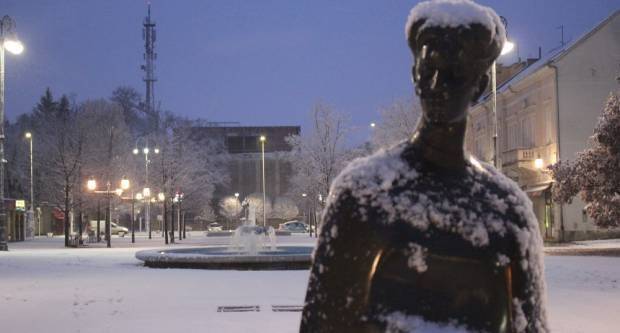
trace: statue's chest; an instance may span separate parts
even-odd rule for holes
[[[483,245],[488,242],[490,233],[504,233],[506,226],[510,219],[511,209],[516,198],[508,193],[499,190],[483,178],[468,174],[458,177],[441,177],[421,174],[418,178],[401,181],[395,181],[392,187],[378,193],[367,202],[369,209],[378,213],[375,218],[379,218],[383,224],[406,223],[423,232],[432,227],[443,230],[450,230],[460,234],[475,245]]]

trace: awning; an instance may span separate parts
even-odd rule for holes
[[[538,197],[542,195],[544,191],[550,188],[551,187],[551,183],[547,183],[547,184],[531,186],[526,187],[524,190],[529,196],[534,197]]]

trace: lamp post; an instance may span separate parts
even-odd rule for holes
[[[499,165],[498,156],[498,146],[497,142],[498,132],[497,100],[497,93],[496,70],[496,61],[493,61],[491,68],[492,102],[492,109],[494,122],[493,129],[493,165],[498,169],[500,169]],[[501,51],[500,55],[504,55],[510,53],[514,47],[514,43],[506,40]],[[507,30],[507,21],[502,15],[501,20]]]
[[[174,227],[175,219],[175,205],[178,200],[178,194],[174,194],[176,195],[171,199],[170,224],[171,228],[170,237],[170,241],[173,245],[175,242],[174,231],[175,231]]]
[[[301,195],[303,199],[304,203],[304,213],[305,223],[309,225],[310,229],[309,233],[309,237],[312,237],[312,224],[310,220],[309,203],[308,205],[307,193],[302,193]]]
[[[261,134],[260,139],[261,144],[262,166],[262,176],[263,198],[263,225],[265,228],[266,224],[266,197],[265,176],[265,149],[266,136]]]
[[[165,244],[168,244],[169,242],[168,227],[166,219],[165,198],[166,200],[165,194],[164,192],[160,192],[157,197],[158,201],[162,203],[162,215],[163,231],[165,240]]]
[[[174,198],[173,199],[173,203],[175,203],[177,207],[177,215],[178,231],[178,235],[179,233],[178,239],[181,240],[185,237],[183,237],[182,228],[182,211],[181,213],[182,207],[182,202],[184,194],[182,193],[177,192]]]
[[[148,141],[141,150],[138,147],[138,142],[140,139],[139,137],[136,141],[135,147],[132,154],[137,155],[141,152],[144,154],[145,160],[145,189],[148,189],[149,185],[149,165],[150,161],[149,158],[150,150],[148,146]],[[150,221],[150,201],[147,201],[145,208],[145,218],[146,226],[148,230],[148,238],[152,240],[152,235]],[[153,151],[155,154],[159,154],[159,149],[155,147]]]
[[[14,54],[19,54],[23,52],[23,46],[18,39],[14,30],[16,25],[12,18],[8,16],[4,16],[0,21],[0,251],[8,251],[8,247],[6,231],[7,226],[5,206],[4,203],[4,142],[4,81],[5,76],[4,59],[4,51],[5,49]]]
[[[131,191],[131,227],[132,239],[132,243],[135,243],[135,200],[136,200],[133,189]]]
[[[110,181],[106,181],[106,190],[100,191],[97,190],[97,183],[93,176],[87,182],[87,189],[93,193],[98,194],[104,194],[107,198],[107,208],[105,232],[107,240],[107,247],[110,248],[111,246],[111,201],[112,195],[116,194],[120,196],[124,190],[126,190],[130,187],[130,183],[128,179],[124,177],[122,179],[120,182],[120,188],[115,190],[116,191],[111,191],[111,185]]]
[[[140,193],[135,194],[135,198],[137,201],[141,201],[143,200],[143,196],[142,192],[138,192]],[[140,218],[140,222],[139,227],[140,232],[142,232],[142,221]]]
[[[240,218],[241,209],[239,199],[239,193],[237,192],[234,193],[235,198],[236,208],[240,210],[236,214],[238,219]],[[238,224],[240,224],[239,221],[240,220],[238,220]],[[231,230],[230,227],[229,225],[229,230]]]
[[[34,217],[34,209],[35,203],[34,205],[33,177],[33,137],[31,132],[26,132],[25,137],[29,142],[30,164],[30,213],[32,217],[33,219]],[[38,234],[40,237],[41,229],[40,220],[39,222],[38,227]]]
[[[150,223],[150,197],[151,193],[149,187],[144,187],[146,188],[143,188],[142,194],[144,198],[145,216],[145,221],[146,227],[148,231],[148,238],[152,240],[152,231]]]

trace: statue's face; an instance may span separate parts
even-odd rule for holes
[[[473,99],[477,98],[482,84],[481,80],[487,68],[481,64],[479,51],[475,50],[477,42],[457,32],[453,29],[429,29],[422,32],[418,38],[414,52],[415,62],[413,73],[414,81],[416,85],[416,92],[420,98],[424,116],[428,120],[434,122],[448,123],[462,120],[466,115],[467,109]]]

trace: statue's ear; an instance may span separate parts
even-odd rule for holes
[[[473,94],[472,99],[473,103],[477,102],[486,89],[489,83],[489,77],[488,73],[484,73],[481,77],[479,81],[477,91]]]

